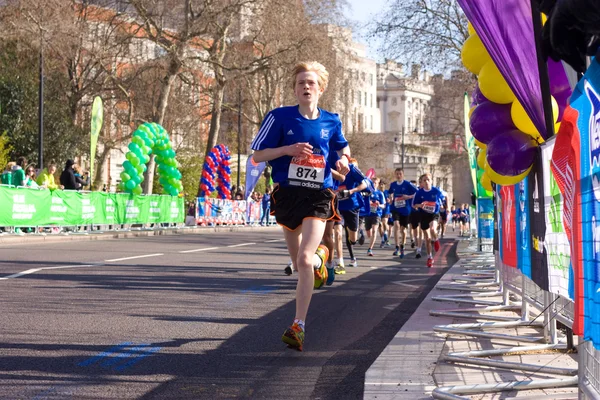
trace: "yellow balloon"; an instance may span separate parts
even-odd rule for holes
[[[492,183],[490,178],[487,173],[484,172],[481,177],[480,179],[480,183],[483,188],[487,191],[492,191]]]
[[[474,74],[479,74],[483,66],[491,59],[481,40],[477,34],[473,34],[464,42],[461,52],[461,59],[465,67]]]
[[[521,131],[533,137],[534,139],[541,138],[539,133],[533,122],[526,112],[524,108],[518,100],[519,99],[515,99],[512,104],[511,109],[511,114],[512,120],[516,127]],[[559,112],[558,105],[554,97],[551,98],[552,104],[553,122],[556,123],[558,119]]]
[[[548,18],[547,17],[544,13],[541,13],[541,14],[542,25],[546,25],[544,24],[546,23]]]
[[[485,150],[487,149],[487,145],[485,143],[481,142],[474,138],[475,143],[481,150]]]
[[[477,157],[477,164],[481,169],[485,169],[486,159],[486,149],[481,149]]]
[[[468,29],[468,33],[469,35],[473,35],[476,34],[475,30],[472,24],[470,23],[472,22],[468,22],[467,29]]]
[[[554,131],[556,135],[559,131],[561,124],[561,122],[557,122],[554,127]]]
[[[515,96],[502,75],[492,60],[489,60],[481,69],[478,77],[479,87],[483,95],[492,102],[500,104],[510,104],[515,98]]]
[[[515,176],[506,176],[496,173],[488,164],[485,172],[494,183],[505,186],[513,185],[518,183],[524,179],[528,175],[532,168],[531,165],[526,171],[519,175]]]

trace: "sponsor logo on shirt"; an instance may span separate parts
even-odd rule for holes
[[[321,131],[320,137],[321,135],[321,139],[328,139],[329,137],[329,130],[323,129]]]
[[[287,133],[287,135],[294,135],[294,132],[291,130],[290,129]]]

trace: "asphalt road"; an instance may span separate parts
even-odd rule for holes
[[[111,240],[9,245],[0,245],[0,399],[153,399],[286,398],[362,399],[365,372],[456,258],[456,242],[444,239],[434,269],[425,268],[425,259],[415,260],[412,252],[402,261],[392,255],[392,249],[375,249],[375,257],[366,257],[366,246],[358,248],[359,266],[336,278],[334,285],[315,292],[307,321],[307,336],[304,353],[288,349],[279,338],[294,316],[294,293],[296,278],[285,276],[282,271],[288,259],[281,233],[275,229],[260,231],[168,236]]]

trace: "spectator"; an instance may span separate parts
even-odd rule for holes
[[[33,164],[26,168],[26,181],[24,186],[34,189],[38,189],[41,187],[37,184],[36,180],[35,173],[35,168]]]
[[[266,225],[269,225],[270,202],[270,193],[271,191],[269,187],[267,187],[264,194],[262,198],[262,208],[263,214],[260,221],[260,225],[264,225],[263,221],[266,217]]]
[[[55,183],[55,179],[54,175],[57,169],[56,165],[54,161],[53,161],[48,164],[48,167],[43,170],[38,177],[36,182],[39,186],[47,188],[51,190],[54,190],[58,188],[63,189],[63,186]]]
[[[238,189],[235,195],[235,200],[244,200],[244,192],[242,190]]]
[[[79,190],[79,185],[75,178],[73,167],[74,161],[70,159],[65,162],[65,167],[60,177],[60,182],[63,186],[65,190]]]
[[[12,185],[17,186],[26,186],[26,177],[24,168],[27,164],[27,159],[24,157],[19,157],[15,166],[13,166],[12,173]]]
[[[79,185],[78,191],[79,190],[86,188],[85,187],[89,185],[90,181],[89,172],[83,172],[83,171],[80,165],[76,164],[73,165],[74,175],[76,180]]]
[[[1,176],[1,181],[0,179],[1,184],[6,185],[11,185],[12,183],[12,170],[16,163],[12,161],[8,162]]]

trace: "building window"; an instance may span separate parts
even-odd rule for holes
[[[370,94],[370,106],[372,109],[373,105],[373,94]]]
[[[397,104],[397,99],[396,97],[392,97],[391,100],[391,102],[392,106],[396,106]]]
[[[374,75],[372,74],[369,75],[370,81],[370,85],[373,86],[374,84]]]
[[[366,75],[363,71],[361,74],[361,81],[363,81],[363,83],[366,79]]]
[[[370,130],[373,130],[373,117],[371,114],[370,119]]]
[[[407,120],[407,126],[409,131],[411,130],[412,126],[412,122],[410,117],[408,117]]]
[[[357,99],[358,105],[361,105],[362,101],[362,92],[360,91],[358,91],[357,96],[358,96]]]

